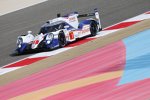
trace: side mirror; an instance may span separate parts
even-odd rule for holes
[[[27,31],[27,34],[32,34],[32,31]]]
[[[64,28],[67,29],[69,28],[69,25],[65,25]]]
[[[57,17],[61,17],[61,14],[59,13],[58,12]]]

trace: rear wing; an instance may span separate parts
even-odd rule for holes
[[[94,13],[83,14],[79,14],[78,17],[79,18],[85,17],[96,16],[94,17],[98,20],[99,28],[102,29],[101,21],[100,16],[100,15],[97,9],[94,9]]]
[[[76,14],[77,18],[87,17],[94,16],[95,16],[96,20],[98,21],[99,29],[102,29],[101,21],[99,11],[98,13],[97,7],[95,10],[94,8],[94,13],[82,14],[78,14],[78,12],[74,12],[73,14]],[[57,15],[57,17],[61,17],[61,15],[59,12]],[[62,17],[66,17],[70,15],[65,15],[67,16],[62,16]]]

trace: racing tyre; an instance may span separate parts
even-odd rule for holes
[[[67,43],[65,35],[63,31],[60,31],[59,36],[58,34],[59,47],[64,47]]]
[[[90,25],[90,28],[91,36],[93,36],[97,35],[98,29],[97,23],[93,21],[92,21]]]

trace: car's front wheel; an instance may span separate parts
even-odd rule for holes
[[[67,43],[65,35],[63,31],[60,31],[58,36],[59,46],[59,47],[63,47],[66,46]]]

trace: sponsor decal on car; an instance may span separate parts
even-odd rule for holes
[[[69,33],[70,40],[74,39],[74,34],[72,31],[70,32]]]

